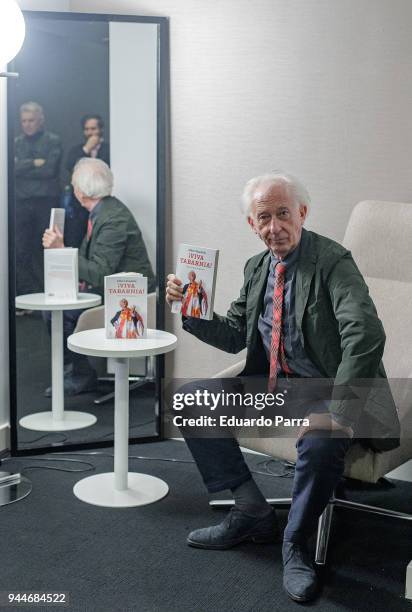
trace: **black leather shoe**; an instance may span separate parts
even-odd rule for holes
[[[272,508],[268,514],[262,518],[252,517],[241,511],[235,505],[220,524],[205,528],[195,530],[190,533],[187,539],[187,543],[191,546],[206,549],[215,549],[219,550],[228,549],[242,542],[249,541],[257,543],[275,543],[279,538],[279,529],[275,512]]]
[[[64,377],[64,394],[68,396],[72,396],[83,393],[91,392],[96,390],[97,386],[97,378],[95,373],[85,375],[75,375],[71,374]],[[47,387],[44,393],[45,397],[51,397],[52,393],[52,387]]]
[[[318,590],[318,584],[316,574],[308,552],[305,546],[291,542],[284,541],[282,549],[283,561],[284,566],[283,583],[285,589],[291,599],[297,602],[308,602],[314,598]]]

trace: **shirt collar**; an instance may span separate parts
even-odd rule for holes
[[[92,221],[94,221],[98,215],[102,205],[102,200],[100,200],[89,214],[89,219]]]
[[[300,249],[302,243],[303,233],[297,246],[281,261],[277,256],[270,252],[271,264],[273,270],[280,261],[287,267],[294,265],[297,261],[299,257]]]

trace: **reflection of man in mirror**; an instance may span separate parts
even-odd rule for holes
[[[104,295],[104,277],[118,272],[138,272],[148,278],[148,292],[155,291],[155,279],[140,230],[132,213],[121,201],[111,195],[113,184],[113,175],[108,165],[101,160],[84,158],[77,163],[73,172],[72,183],[75,195],[81,204],[88,212],[88,221],[87,234],[84,238],[79,251],[79,268],[80,290]],[[72,372],[65,374],[65,392],[70,395],[93,390],[96,384],[96,374],[89,364],[86,357],[72,352],[65,348],[65,364],[72,364]],[[57,231],[47,229],[43,236],[43,248],[64,248],[63,236]],[[73,333],[81,310],[64,311],[64,348],[68,336]],[[50,387],[45,393],[51,394]]]
[[[84,141],[72,147],[68,154],[65,166],[71,178],[76,163],[83,157],[88,157],[101,159],[109,165],[110,163],[110,147],[108,142],[104,140],[104,123],[102,117],[97,114],[87,114],[82,117],[81,122],[81,126],[83,133]],[[65,189],[64,202],[64,206],[66,210],[65,240],[66,246],[79,247],[86,232],[88,214],[75,197],[72,189],[69,184]]]
[[[110,161],[110,144],[103,139],[104,123],[100,115],[96,114],[89,114],[82,117],[81,122],[81,127],[83,131],[84,139],[84,143],[76,145],[70,149],[67,157],[66,168],[71,175],[78,160],[84,157],[89,157],[101,159],[109,165]]]
[[[196,281],[196,273],[193,271],[189,271],[188,276],[189,282],[183,286],[183,295],[181,313],[183,316],[200,318],[202,314],[206,314],[207,310],[207,296],[202,284],[202,280]]]
[[[15,140],[15,176],[16,210],[16,277],[18,294],[32,293],[43,290],[43,254],[40,242],[40,238],[49,221],[51,208],[58,206],[60,190],[59,174],[62,152],[60,139],[57,135],[45,130],[45,119],[42,107],[35,102],[27,102],[20,107],[20,121],[22,132]]]

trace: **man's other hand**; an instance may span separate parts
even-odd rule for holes
[[[175,301],[181,301],[183,292],[182,281],[173,274],[169,274],[167,278],[166,291],[166,302],[170,305]]]
[[[46,160],[41,158],[37,158],[33,160],[33,163],[36,168],[38,168],[42,167],[45,163]]]
[[[332,432],[340,432],[350,438],[355,434],[351,427],[341,425],[336,421],[333,418],[330,413],[312,413],[305,417],[309,419],[309,425],[300,427],[298,439],[302,438],[307,433],[310,431],[315,431],[324,430]]]
[[[56,225],[53,230],[46,229],[43,235],[42,242],[44,249],[51,248],[64,248],[63,236]]]
[[[96,135],[91,135],[88,139],[84,146],[83,147],[83,151],[84,149],[85,153],[90,154],[93,149],[100,143],[100,136]]]

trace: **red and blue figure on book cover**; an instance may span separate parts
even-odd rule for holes
[[[119,309],[111,320],[111,324],[114,328],[115,332],[115,338],[125,338],[136,339],[144,336],[144,320],[137,310],[136,305],[129,305],[128,299],[122,298],[119,303]]]

